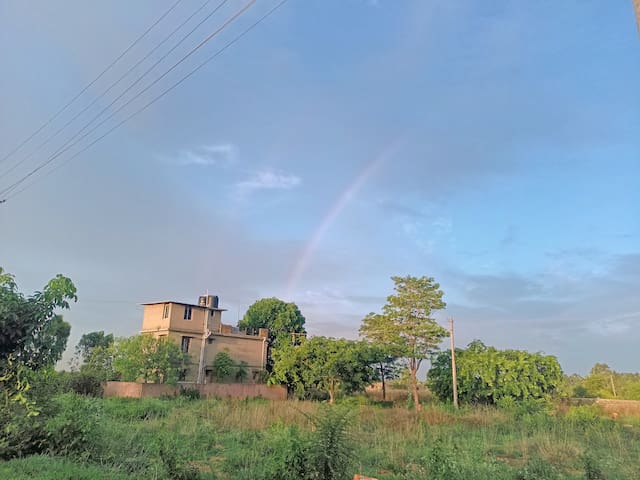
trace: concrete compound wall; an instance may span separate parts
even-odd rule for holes
[[[603,399],[599,398],[575,398],[567,400],[569,405],[597,405],[604,413],[614,417],[623,416],[640,416],[640,401],[634,400]]]
[[[201,396],[206,397],[235,398],[263,398],[273,400],[285,400],[287,396],[286,388],[279,386],[269,386],[261,384],[225,384],[213,383],[201,385],[193,384],[184,384],[177,386],[162,384],[126,382],[103,382],[103,397],[144,398],[179,395],[181,388],[194,388],[200,391]]]

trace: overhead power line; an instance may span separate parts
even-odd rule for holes
[[[289,0],[282,0],[265,14],[192,70],[147,103],[85,146],[66,160],[46,173],[48,175],[65,165],[133,118],[143,112],[202,68],[220,55],[266,19]],[[17,187],[53,161],[78,142],[88,135],[136,98],[136,96],[104,121],[64,150],[55,154],[46,161],[13,184],[3,190],[0,195],[6,195],[0,202],[3,203],[30,188],[35,181],[18,190],[11,192]],[[219,29],[208,37],[166,72],[163,77],[216,34]],[[239,16],[254,4],[256,0],[252,0],[225,23],[222,28]],[[154,85],[150,84],[145,90]],[[154,83],[160,80],[159,77]]]
[[[0,179],[5,177],[16,168],[29,159],[43,147],[56,137],[98,101],[103,97],[132,71],[151,55],[174,34],[192,18],[204,8],[212,0],[207,0],[191,15],[140,60],[135,64],[90,103],[77,113],[61,127],[37,146],[33,151],[0,175]],[[54,155],[63,149],[95,121],[121,98],[143,79],[159,64],[165,59],[186,40],[204,23],[229,1],[223,0],[220,4],[185,35],[167,52],[163,55],[110,103],[105,107],[60,147],[58,150],[54,151]]]
[[[19,150],[45,128],[60,115],[101,78],[133,48],[156,26],[180,4],[184,0],[178,0],[167,10],[149,27],[137,38],[114,60],[87,85],[70,100],[35,131],[26,138],[1,158],[0,163],[4,162]]]
[[[27,178],[69,150],[112,118],[147,91],[203,46],[214,37],[222,31],[234,20],[254,4],[258,0],[251,0],[238,12],[229,19],[219,28],[209,35],[167,70],[108,116],[97,124],[94,128],[83,134],[83,132],[105,113],[136,85],[143,79],[161,62],[191,35],[205,22],[221,8],[226,4],[228,0],[222,0],[213,11],[208,14],[194,27],[185,35],[167,52],[152,65],[112,101],[106,106],[102,110],[71,136],[64,144],[55,151],[39,166],[34,169],[28,174],[4,189],[0,191],[0,195],[5,195],[9,193]]]

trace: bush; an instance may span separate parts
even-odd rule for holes
[[[595,405],[582,405],[570,408],[566,415],[566,418],[573,423],[583,428],[599,423],[601,420],[601,410]]]
[[[196,400],[201,398],[200,390],[197,388],[193,388],[185,387],[180,390],[180,396],[189,400]]]
[[[70,372],[67,382],[70,390],[80,395],[95,397],[101,397],[103,392],[102,383],[98,377],[94,374],[86,372]]]
[[[43,452],[46,447],[46,437],[44,432],[43,419],[43,415],[35,416],[28,416],[26,411],[22,405],[14,404],[0,409],[0,459],[7,460]]]
[[[351,418],[348,410],[333,407],[323,409],[316,417],[310,417],[316,429],[312,437],[308,461],[311,474],[309,478],[316,480],[335,480],[347,478],[353,451],[353,443],[348,432]]]
[[[461,469],[459,464],[456,459],[455,451],[451,448],[445,445],[441,439],[437,439],[432,446],[425,460],[425,463],[429,474],[428,478],[436,480],[450,480],[461,477]]]
[[[59,455],[85,454],[90,456],[100,451],[99,443],[102,436],[99,430],[102,411],[101,405],[93,399],[83,397],[73,393],[60,395],[52,400],[56,414],[45,421],[44,429],[47,439],[47,451],[52,454]]]

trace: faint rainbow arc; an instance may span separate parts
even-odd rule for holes
[[[313,255],[322,241],[325,235],[336,219],[355,196],[373,173],[396,153],[404,142],[404,136],[392,142],[370,161],[368,162],[355,178],[343,191],[329,209],[305,246],[302,250],[289,274],[286,286],[285,297],[290,301],[295,288],[307,267]]]

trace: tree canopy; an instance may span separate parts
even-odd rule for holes
[[[27,372],[53,366],[61,357],[65,349],[70,332],[70,325],[63,320],[62,316],[55,313],[55,309],[68,309],[70,300],[76,300],[76,288],[69,278],[59,275],[50,280],[43,290],[28,297],[19,292],[13,276],[0,268],[0,391],[3,391],[6,401],[10,399],[27,407],[31,415],[36,413],[32,402],[28,401],[25,394],[30,387],[24,376]]]
[[[61,357],[65,349],[71,326],[63,320],[62,316],[55,313],[55,309],[68,309],[70,300],[77,301],[76,289],[71,280],[59,274],[47,283],[42,291],[27,297],[19,292],[13,277],[0,268],[0,359],[9,359],[30,369],[35,369],[54,365]]]
[[[417,372],[422,362],[438,350],[439,345],[448,334],[447,330],[440,326],[432,316],[433,312],[446,308],[441,287],[432,277],[393,277],[395,294],[389,296],[381,314],[371,313],[364,318],[360,331],[361,335],[368,340],[383,347],[388,354],[403,359],[410,373],[413,396],[416,408],[420,410],[417,381]]]
[[[145,382],[166,383],[176,383],[189,363],[189,356],[181,351],[180,347],[166,337],[157,338],[150,335],[138,335],[127,338],[118,339],[114,345],[113,370],[120,376],[123,381],[136,381],[141,379]]]
[[[459,400],[463,402],[493,404],[507,397],[517,400],[544,398],[553,394],[562,382],[562,371],[556,357],[539,353],[532,353],[520,350],[500,350],[483,344],[478,339],[469,344],[467,349],[456,349],[456,368]],[[451,355],[449,351],[438,354],[432,363],[432,368],[428,371],[427,383],[431,391],[440,399],[446,401],[451,400],[452,395]]]
[[[585,378],[578,375],[572,375],[564,378],[564,395],[577,397],[606,398],[615,398],[629,400],[640,400],[640,373],[627,373],[617,372],[610,368],[607,364],[601,363],[596,363]]]
[[[351,393],[362,390],[377,379],[376,370],[371,365],[379,360],[375,352],[367,342],[321,337],[314,337],[303,341],[298,345],[287,345],[277,350],[274,354],[274,363],[271,382],[286,384],[290,392],[294,392],[302,397],[311,390],[319,390],[327,393],[332,404],[338,393]]]
[[[305,334],[306,332],[304,325],[306,320],[295,303],[287,303],[274,297],[258,300],[249,307],[242,320],[238,323],[238,327],[242,329],[255,330],[262,328],[269,328],[269,342],[272,347],[290,341],[292,333]]]
[[[107,348],[114,343],[114,334],[107,334],[103,331],[95,331],[82,335],[82,336],[75,348],[75,353],[79,360],[85,362],[90,358],[95,348]]]

